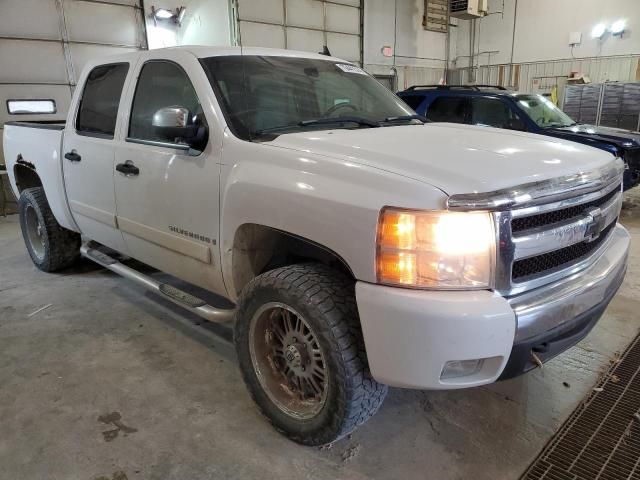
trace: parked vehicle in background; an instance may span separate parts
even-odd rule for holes
[[[240,369],[253,399],[278,430],[307,446],[329,443],[348,434],[378,411],[389,386],[421,389],[456,389],[482,385],[523,374],[582,340],[598,320],[625,277],[630,235],[617,221],[621,209],[623,161],[594,148],[535,135],[466,126],[424,123],[408,106],[356,65],[324,55],[258,48],[181,47],[132,53],[89,62],[79,80],[66,123],[9,122],[4,129],[4,148],[12,186],[19,199],[20,223],[28,252],[37,267],[48,273],[72,266],[80,254],[210,321],[235,320],[235,342]],[[224,298],[222,305],[210,305],[184,287],[136,270],[121,259],[130,257]]]
[[[418,113],[435,122],[445,122],[487,126],[534,133],[573,141],[595,147],[609,152],[625,161],[624,190],[628,189],[640,183],[640,133],[616,128],[597,126],[577,123],[547,98],[541,95],[514,92],[502,87],[477,85],[473,86],[465,86],[417,85],[397,94]]]

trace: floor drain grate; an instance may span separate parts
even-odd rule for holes
[[[523,476],[521,480],[640,480],[640,336],[638,336],[615,363],[583,404],[578,407]]]

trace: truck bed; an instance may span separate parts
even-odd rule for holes
[[[19,198],[21,190],[30,186],[29,176],[27,170],[32,170],[36,172],[41,182],[51,209],[59,224],[67,229],[78,230],[68,208],[64,185],[63,168],[63,153],[61,149],[66,121],[10,121],[5,124],[3,132],[3,149],[7,169],[14,194]]]

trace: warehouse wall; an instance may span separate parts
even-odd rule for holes
[[[444,74],[446,34],[428,31],[422,27],[422,19],[424,11],[424,0],[365,0],[364,19],[364,62],[366,70],[374,74],[387,75],[393,72],[393,66],[398,72],[398,88],[402,89],[413,84],[438,83]],[[382,46],[394,47],[395,57],[382,56]],[[451,53],[455,56],[456,32],[452,27],[451,36]]]
[[[494,83],[502,76],[505,86],[517,83],[520,89],[530,90],[558,83],[555,78],[565,77],[572,71],[584,72],[593,82],[612,81],[639,81],[638,56],[640,49],[640,24],[639,5],[637,0],[538,0],[534,2],[523,0],[489,0],[489,9],[492,14],[476,22],[474,53],[481,53],[476,57],[475,65],[480,67],[477,77],[479,83]],[[454,67],[464,68],[469,66],[469,58],[472,21],[460,21],[456,40],[458,57],[454,59]],[[602,40],[591,38],[591,30],[598,22],[609,26],[618,19],[626,19],[628,31],[621,37],[606,33]],[[518,74],[507,67],[501,76],[499,66],[487,68],[487,65],[503,65],[511,63],[512,57],[515,64],[522,64]],[[572,48],[568,45],[570,32],[582,32],[582,43]]]

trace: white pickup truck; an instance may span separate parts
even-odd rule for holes
[[[235,340],[240,368],[254,401],[279,431],[307,445],[325,444],[343,436],[372,416],[382,404],[388,385],[416,389],[452,389],[483,385],[524,373],[575,344],[591,330],[620,286],[626,271],[630,235],[617,221],[621,207],[623,162],[602,151],[567,141],[495,129],[446,124],[428,124],[359,67],[333,57],[271,49],[184,47],[127,54],[89,63],[81,77],[65,123],[8,123],[4,131],[4,150],[13,189],[19,198],[20,220],[27,248],[35,265],[48,273],[72,266],[81,254],[211,321],[235,320]],[[129,257],[188,283],[226,297],[233,308],[212,305],[184,290],[133,269]]]

